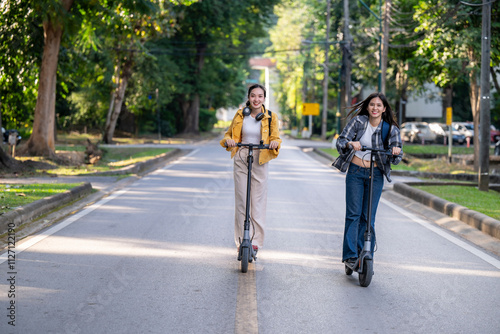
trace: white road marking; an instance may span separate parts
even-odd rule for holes
[[[129,189],[122,189],[105,198],[63,221],[44,232],[27,239],[20,244],[15,243],[15,247],[10,248],[11,253],[16,255],[31,247],[39,242],[63,229],[83,217],[110,201],[129,191]],[[176,164],[180,163],[183,160],[193,155],[200,150],[196,149],[188,154],[174,161],[165,167],[161,168],[162,170],[170,168]],[[3,264],[8,258],[9,249],[0,255],[0,264]]]
[[[465,250],[475,255],[481,259],[492,265],[498,269],[500,269],[500,261],[480,250],[447,233],[442,229],[437,227],[409,212],[386,200],[382,198],[381,199],[382,202],[396,211],[431,231],[446,239],[451,242]]]
[[[129,190],[123,189],[114,193],[74,215],[68,218],[62,222],[50,228],[46,231],[27,239],[27,240],[19,245],[16,244],[12,251],[14,251],[16,255],[29,248],[48,237],[56,233],[62,229],[70,225],[79,219],[85,216],[105,204],[109,201],[118,197]],[[4,263],[8,258],[8,251],[0,255],[0,264]]]

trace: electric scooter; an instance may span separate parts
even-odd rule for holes
[[[252,239],[250,236],[250,204],[251,182],[251,175],[253,160],[253,149],[269,149],[269,145],[264,145],[262,140],[259,144],[247,144],[237,143],[237,147],[248,147],[247,166],[248,166],[247,181],[246,207],[244,225],[244,231],[243,240],[240,239],[240,242],[238,256],[238,261],[241,261],[241,272],[245,274],[248,270],[248,264],[257,259],[257,251],[254,250],[252,244]]]
[[[372,238],[371,223],[372,201],[373,193],[372,195],[373,185],[374,166],[375,158],[372,152],[378,152],[387,155],[392,155],[392,150],[371,148],[363,146],[361,151],[370,151],[370,179],[369,188],[368,207],[366,231],[364,235],[364,241],[363,248],[359,256],[357,261],[353,264],[344,261],[346,275],[351,275],[354,271],[359,273],[359,282],[362,287],[368,287],[370,284],[374,273],[373,270],[373,257],[371,252]]]

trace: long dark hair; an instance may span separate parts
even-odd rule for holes
[[[386,111],[382,115],[382,120],[385,121],[391,125],[394,125],[399,128],[395,115],[387,99],[383,93],[378,92],[374,92],[365,99],[346,109],[350,110],[347,116],[353,118],[359,115],[365,115],[369,116],[368,110],[368,106],[370,102],[373,98],[378,98],[382,101]]]
[[[248,89],[247,95],[247,99],[246,106],[249,107],[250,105],[249,97],[251,93],[254,89],[258,88],[262,89],[264,93],[264,97],[266,97],[266,91],[265,87],[259,84],[252,84]],[[264,109],[265,107],[263,103]]]

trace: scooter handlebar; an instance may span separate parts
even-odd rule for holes
[[[392,154],[392,150],[390,149],[383,149],[373,148],[365,146],[362,146],[361,151],[367,151],[378,152],[386,155],[390,155],[395,157],[399,156],[403,156],[403,154],[395,155]]]
[[[255,144],[249,143],[250,144],[237,143],[237,147],[246,147],[258,149],[270,149],[268,144],[263,144],[263,142],[262,140],[259,144]]]

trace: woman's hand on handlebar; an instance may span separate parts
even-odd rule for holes
[[[354,142],[348,142],[347,146],[351,148],[356,151],[360,151],[362,148],[362,146],[360,142],[358,141]]]
[[[234,147],[236,146],[236,142],[232,139],[227,139],[225,143],[226,147]]]
[[[279,145],[280,144],[276,141],[271,141],[269,145],[269,149],[277,149]]]

